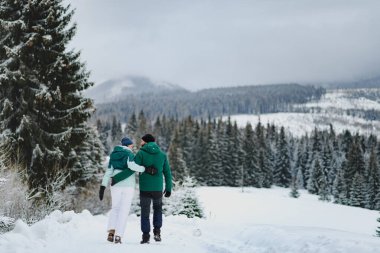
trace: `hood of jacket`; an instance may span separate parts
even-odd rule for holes
[[[159,146],[154,142],[148,142],[150,143],[146,143],[143,147],[142,145],[141,150],[142,150],[148,153],[152,154],[156,154],[160,152],[161,151]]]
[[[127,148],[122,146],[115,146],[110,156],[110,159],[113,160],[119,160],[124,158],[126,154],[127,150]]]

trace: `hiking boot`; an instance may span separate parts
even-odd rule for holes
[[[122,242],[121,241],[121,237],[119,236],[115,236],[115,242],[114,240],[115,244],[121,244]]]
[[[161,240],[161,238],[160,229],[154,229],[153,231],[154,235],[154,239],[156,242],[160,242]]]
[[[109,232],[107,239],[107,241],[112,242],[114,242],[114,236],[115,230],[111,230],[107,231]]]
[[[144,244],[148,244],[150,239],[150,234],[149,233],[147,234],[144,233],[142,236],[142,241],[139,243]]]

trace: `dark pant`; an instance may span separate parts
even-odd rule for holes
[[[150,233],[151,228],[150,227],[150,212],[152,200],[153,202],[153,225],[154,229],[159,230],[162,226],[162,192],[140,192],[140,196],[141,216],[141,229],[144,234]]]

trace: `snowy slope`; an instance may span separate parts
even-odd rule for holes
[[[284,126],[285,129],[294,136],[298,137],[311,132],[316,127],[321,130],[324,129],[329,129],[329,124],[331,123],[338,134],[345,130],[349,130],[354,133],[358,132],[362,134],[368,135],[372,133],[380,136],[380,121],[368,121],[361,118],[344,115],[317,113],[269,113],[271,114],[253,115],[232,115],[230,120],[236,121],[239,127],[244,127],[249,121],[252,125],[256,125],[259,121],[265,125],[268,123],[278,126]],[[224,116],[224,120],[228,119]]]
[[[244,127],[249,121],[252,125],[256,125],[260,121],[264,124],[270,123],[279,126],[283,126],[293,135],[297,137],[301,136],[312,131],[316,127],[321,130],[324,129],[329,129],[329,125],[332,124],[336,132],[340,133],[345,130],[349,130],[354,133],[358,132],[365,135],[373,134],[380,135],[380,120],[367,120],[361,117],[349,115],[348,110],[367,111],[369,110],[380,111],[380,88],[372,89],[354,89],[330,90],[317,101],[312,101],[304,104],[294,105],[296,110],[303,108],[312,111],[307,113],[299,112],[295,113],[293,112],[275,113],[263,114],[259,116],[255,115],[231,115],[232,121],[236,121],[240,127]],[[225,121],[228,118],[224,117]]]
[[[376,227],[376,218],[380,215],[376,212],[364,209],[337,205],[318,201],[316,197],[301,191],[301,199],[293,199],[288,196],[288,190],[279,188],[267,189],[246,189],[243,194],[239,188],[215,187],[198,188],[198,193],[205,208],[207,219],[187,219],[183,217],[165,217],[162,235],[163,243],[152,243],[148,245],[140,245],[139,219],[134,216],[130,216],[123,245],[114,245],[105,241],[107,217],[103,215],[93,216],[87,211],[77,214],[70,212],[63,213],[56,211],[42,221],[30,227],[19,221],[13,231],[0,236],[0,252],[12,253],[37,252],[41,253],[62,252],[78,253],[89,252],[97,253],[130,252],[156,252],[175,253],[215,252],[226,253],[230,252],[249,253],[257,252],[286,253],[310,252],[373,253],[380,253],[380,238],[373,237]]]
[[[341,109],[345,110],[349,109],[376,110],[380,110],[380,98],[376,96],[380,93],[380,89],[345,89],[339,90],[328,90],[326,94],[318,101],[306,103],[305,106],[310,107],[326,109]],[[372,96],[372,99],[368,98]]]

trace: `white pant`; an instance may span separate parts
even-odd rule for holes
[[[115,229],[115,235],[123,237],[125,229],[127,220],[129,214],[134,193],[134,187],[115,187],[111,187],[112,207],[109,216],[108,226],[108,230]]]

